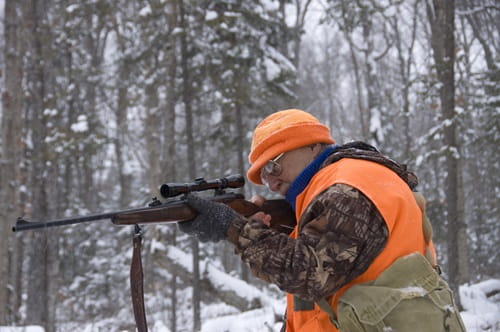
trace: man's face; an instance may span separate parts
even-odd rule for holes
[[[317,144],[313,146],[306,146],[285,152],[276,162],[280,164],[281,170],[280,175],[274,175],[261,170],[261,178],[271,191],[278,193],[285,196],[291,184],[304,169],[308,165],[311,163],[320,151],[320,145]]]

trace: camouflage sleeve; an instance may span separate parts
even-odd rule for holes
[[[330,187],[315,198],[308,207],[299,221],[299,235],[297,239],[291,239],[286,235],[270,229],[258,220],[237,219],[230,227],[229,240],[236,246],[236,251],[251,268],[256,276],[268,282],[274,283],[284,291],[298,296],[305,300],[316,300],[329,296],[341,287],[364,272],[384,247],[388,236],[388,230],[382,217],[374,205],[361,192],[347,185],[337,184]]]

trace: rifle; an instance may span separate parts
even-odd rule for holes
[[[136,225],[159,224],[188,221],[194,219],[197,215],[196,211],[187,205],[185,197],[174,199],[174,197],[200,191],[214,190],[214,196],[206,199],[226,204],[242,216],[248,217],[260,211],[272,216],[270,227],[284,233],[290,233],[296,223],[294,213],[289,204],[283,199],[266,200],[261,207],[246,200],[242,194],[232,192],[226,193],[225,188],[238,188],[243,187],[245,182],[243,176],[235,175],[207,181],[202,178],[197,178],[191,183],[165,183],[158,188],[162,197],[167,200],[163,202],[154,196],[147,207],[129,209],[111,212],[44,221],[35,221],[18,218],[15,224],[12,228],[13,232],[62,226],[109,219],[114,225]]]
[[[133,252],[130,273],[130,282],[133,310],[138,332],[148,332],[144,303],[143,272],[141,256],[142,238],[142,232],[139,225],[172,223],[192,220],[198,213],[187,205],[185,197],[178,199],[173,198],[181,195],[208,190],[214,190],[214,196],[207,199],[226,204],[238,213],[246,217],[250,216],[261,210],[272,217],[270,227],[284,233],[289,234],[296,224],[295,215],[289,204],[283,199],[266,200],[261,207],[244,199],[244,195],[232,192],[226,193],[225,188],[241,188],[245,182],[243,176],[235,175],[207,181],[202,178],[195,179],[193,183],[165,183],[160,186],[159,191],[162,197],[167,200],[163,202],[154,197],[147,207],[124,210],[106,213],[44,221],[32,221],[22,218],[18,218],[15,225],[12,229],[15,232],[76,224],[110,219],[113,224],[120,225],[135,225],[135,234],[133,240]]]

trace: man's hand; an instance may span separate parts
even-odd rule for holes
[[[250,219],[254,219],[259,220],[269,227],[271,224],[271,217],[270,215],[263,212],[258,212],[248,218]],[[265,198],[259,195],[255,195],[251,197],[249,201],[260,207],[264,204],[265,200]]]
[[[217,242],[227,238],[227,231],[231,223],[238,215],[237,213],[225,204],[214,202],[189,194],[187,196],[187,204],[199,213],[196,218],[190,221],[182,222],[178,223],[180,230],[186,233],[197,237],[202,242]]]

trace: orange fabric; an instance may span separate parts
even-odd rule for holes
[[[341,183],[349,185],[359,190],[372,201],[385,220],[389,231],[389,237],[385,248],[362,275],[343,287],[328,300],[336,312],[339,297],[350,287],[356,284],[376,279],[378,275],[394,262],[398,258],[414,252],[424,253],[426,246],[422,230],[422,213],[409,187],[398,175],[382,165],[370,161],[345,158],[320,170],[311,180],[308,186],[296,199],[296,214],[298,220],[311,201],[320,193],[332,184]],[[338,331],[330,322],[328,328],[320,325],[321,329],[305,329],[312,319],[317,323],[324,321],[328,322],[328,315],[316,307],[314,311],[293,312],[293,298],[288,294],[287,299],[287,332],[312,332],[316,331],[327,332],[333,332]],[[298,237],[298,225],[290,236],[294,238]]]
[[[286,316],[287,320],[286,325],[286,332],[339,332],[330,321],[329,316],[325,313],[315,304],[314,309],[315,310],[294,312],[293,309],[293,297],[291,294],[287,294],[287,309]]]
[[[304,111],[296,109],[290,109],[274,113],[262,120],[258,126],[254,130],[250,154],[248,158],[251,165],[247,173],[248,180],[256,184],[262,184],[260,177],[260,170],[266,162],[275,157],[281,153],[312,144],[319,143],[334,144],[329,128],[321,123],[312,115]]]

